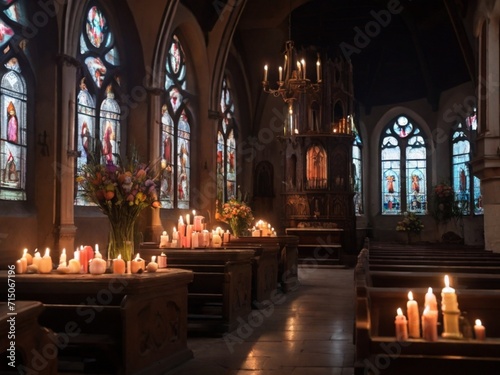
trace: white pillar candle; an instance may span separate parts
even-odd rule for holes
[[[413,297],[413,293],[410,291],[408,294],[407,310],[408,322],[409,337],[416,338],[420,338],[420,320],[417,301],[415,301]]]
[[[38,271],[40,263],[42,258],[39,252],[35,250],[35,253],[32,261],[32,265],[34,265]]]
[[[193,249],[199,247],[199,243],[198,238],[199,240],[198,232],[194,231],[191,235],[191,248]]]
[[[64,248],[63,248],[60,256],[59,263],[62,267],[66,267],[67,259],[66,253],[66,249]]]
[[[166,254],[162,252],[158,258],[158,264],[159,268],[166,268],[167,266],[167,258]]]
[[[46,249],[45,255],[44,255],[39,263],[39,265],[38,269],[39,273],[49,273],[51,272],[53,267],[52,260],[50,254],[50,250],[51,249],[47,248]]]
[[[482,324],[481,320],[477,319],[476,318],[474,328],[475,336],[476,340],[480,340],[481,341],[485,340],[485,328]]]
[[[163,231],[161,236],[160,237],[160,243],[159,247],[161,248],[165,248],[168,247],[169,239],[169,237],[166,231]]]
[[[401,307],[397,309],[397,314],[395,318],[395,324],[396,340],[399,341],[406,341],[408,338],[408,327],[406,317],[403,315]]]
[[[441,306],[443,311],[458,311],[458,307],[457,296],[454,288],[450,287],[450,283],[448,275],[445,275],[444,279],[445,285],[445,286],[442,290],[441,296],[442,296]]]
[[[28,253],[28,249],[26,247],[23,251],[23,256],[21,257],[26,258],[27,262],[27,265],[31,265],[33,260],[33,259],[32,255]]]
[[[213,233],[212,238],[212,247],[221,247],[222,243],[222,239],[218,232],[217,231]]]

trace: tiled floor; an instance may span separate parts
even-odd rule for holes
[[[353,270],[340,268],[299,267],[300,287],[295,291],[282,295],[264,311],[254,310],[251,317],[244,319],[248,324],[243,328],[221,338],[188,338],[188,346],[194,351],[194,358],[182,365],[170,371],[168,375],[292,375],[353,375],[354,348],[353,341],[354,307]]]

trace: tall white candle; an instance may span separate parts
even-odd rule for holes
[[[416,338],[420,338],[420,320],[417,301],[415,301],[413,297],[413,293],[410,291],[408,294],[407,310],[408,320],[409,337]]]
[[[450,287],[450,283],[448,275],[445,275],[444,280],[445,286],[442,290],[441,296],[442,296],[441,306],[443,311],[458,311],[458,307],[457,296],[454,288]]]
[[[268,65],[265,65],[264,68],[264,82],[267,82]]]
[[[432,288],[430,287],[429,286],[428,291],[425,296],[425,301],[424,308],[428,306],[430,310],[437,310],[437,300]]]

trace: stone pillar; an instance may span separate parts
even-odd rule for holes
[[[500,100],[499,84],[500,76],[500,67],[498,58],[500,51],[499,25],[500,7],[500,0],[480,0],[477,5],[474,28],[475,35],[478,39],[478,52],[479,56],[478,63],[478,123],[477,152],[472,162],[473,173],[481,179],[481,187],[484,209],[484,225],[485,249],[500,252],[500,232],[498,228],[500,217],[500,109],[498,104]]]
[[[71,254],[75,247],[74,241],[77,228],[74,223],[74,203],[75,177],[76,143],[75,139],[76,126],[75,122],[76,106],[76,100],[75,83],[78,66],[78,62],[70,57],[63,56],[60,61],[59,65],[61,84],[61,92],[59,101],[61,117],[59,127],[59,142],[60,156],[58,161],[57,192],[56,216],[57,220],[56,225],[56,243],[59,254],[64,247]]]

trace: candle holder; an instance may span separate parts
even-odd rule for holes
[[[443,339],[444,338],[456,339],[460,339],[463,337],[461,333],[459,328],[459,324],[460,310],[443,310],[443,316],[444,330],[442,334]]]

